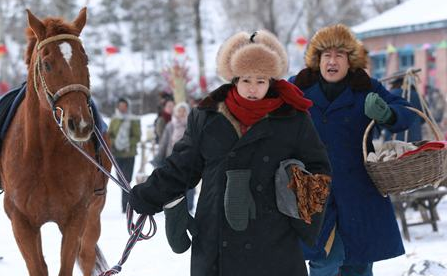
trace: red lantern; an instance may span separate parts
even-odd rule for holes
[[[207,90],[207,84],[206,77],[202,75],[201,77],[200,75],[199,84],[199,85],[201,89],[201,91],[205,93]]]
[[[306,38],[301,36],[297,38],[296,41],[297,45],[301,47],[305,46],[308,42]]]
[[[5,55],[3,54],[7,53],[7,48],[5,44],[0,44],[0,56]]]
[[[174,50],[176,54],[184,54],[185,52],[185,47],[179,44],[175,44],[177,45],[174,45]]]
[[[105,49],[105,51],[107,55],[111,55],[115,54],[119,52],[119,49],[117,47],[113,46],[107,46]]]
[[[4,81],[0,81],[0,95],[1,95],[9,91],[9,85],[8,83]]]

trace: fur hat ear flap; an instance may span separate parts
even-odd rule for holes
[[[357,40],[355,36],[348,27],[342,24],[338,24],[326,27],[319,30],[312,38],[305,55],[305,65],[315,71],[319,70],[320,57],[323,51],[333,48],[344,51],[348,54],[348,58],[351,70],[355,70],[359,68],[366,68],[367,64],[367,51],[364,47],[361,41]]]
[[[223,43],[217,55],[217,73],[226,80],[230,82],[233,78],[251,74],[267,76],[271,78],[279,79],[287,73],[288,66],[287,55],[285,49],[273,34],[265,30],[255,32],[251,35],[245,32],[239,32],[231,37]]]

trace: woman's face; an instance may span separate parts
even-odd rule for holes
[[[240,96],[248,100],[256,101],[264,98],[268,91],[269,87],[269,78],[266,76],[247,75],[249,76],[244,76],[240,77],[236,84],[237,90]]]
[[[168,101],[165,103],[164,110],[163,108],[164,112],[166,112],[168,114],[172,114],[175,104],[173,101]]]

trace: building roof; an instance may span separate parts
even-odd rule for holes
[[[443,28],[447,27],[447,0],[409,0],[375,17],[370,19],[363,23],[355,26],[352,29],[360,39],[371,37],[395,34],[426,30],[430,29]]]

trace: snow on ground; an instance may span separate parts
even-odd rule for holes
[[[379,276],[401,276],[414,263],[421,260],[431,260],[447,265],[447,198],[438,205],[438,210],[441,220],[438,224],[439,232],[433,233],[430,225],[415,226],[409,228],[412,240],[411,242],[404,241],[407,254],[396,258],[376,263],[374,267],[374,275]],[[189,275],[189,268],[190,250],[180,255],[172,252],[167,242],[164,231],[164,216],[162,213],[155,216],[158,228],[157,234],[151,240],[138,242],[134,248],[120,275],[133,276],[149,275],[168,276]],[[102,214],[102,233],[99,244],[110,266],[115,265],[120,258],[128,238],[125,215],[121,213],[120,198],[121,191],[115,183],[109,182],[106,206]],[[0,275],[6,275],[23,276],[28,275],[25,264],[15,242],[9,221],[2,208],[0,212],[0,256],[4,257],[0,262]],[[57,227],[54,223],[48,223],[42,228],[43,246],[44,255],[49,269],[49,275],[57,275],[60,261],[60,246],[61,236]],[[150,126],[155,116],[151,115],[143,117],[143,138],[146,137],[147,126]],[[415,221],[420,219],[419,214],[410,209],[407,213],[408,221]],[[136,160],[135,173],[140,167],[141,153]],[[148,163],[145,167],[147,173],[151,172],[152,168]],[[80,271],[76,268],[74,276],[82,275]],[[3,206],[3,196],[0,196],[0,205]]]

